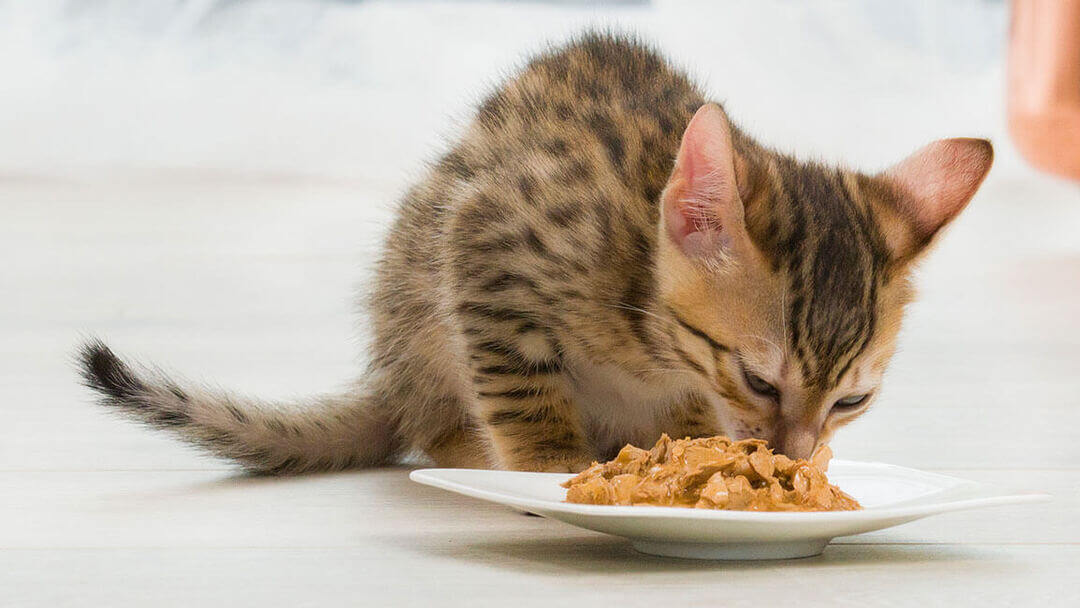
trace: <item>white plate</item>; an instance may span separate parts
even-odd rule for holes
[[[1044,501],[1050,498],[1048,494],[1019,493],[980,483],[886,464],[833,460],[828,471],[829,480],[862,503],[863,511],[813,512],[754,512],[665,507],[600,506],[565,503],[565,490],[559,484],[572,476],[567,474],[454,469],[425,469],[413,471],[409,477],[416,482],[524,510],[584,528],[630,539],[635,549],[644,553],[685,558],[714,559],[778,559],[813,556],[821,553],[832,538],[882,529],[938,513],[989,506]]]

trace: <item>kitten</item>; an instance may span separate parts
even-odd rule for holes
[[[382,254],[370,305],[375,337],[369,370],[352,390],[303,405],[270,405],[178,385],[161,376],[134,371],[97,340],[81,351],[85,380],[112,407],[261,473],[287,473],[379,465],[411,451],[421,451],[443,467],[487,467],[539,471],[579,471],[597,459],[607,459],[623,444],[651,445],[659,435],[760,437],[791,457],[805,457],[870,407],[892,354],[904,307],[911,298],[910,271],[937,233],[963,209],[990,169],[993,148],[983,139],[951,139],[934,142],[887,171],[870,175],[798,160],[760,145],[730,123],[723,110],[657,53],[624,37],[589,33],[567,46],[539,56],[483,103],[461,139],[404,198]]]

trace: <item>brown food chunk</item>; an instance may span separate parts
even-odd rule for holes
[[[764,511],[817,511],[862,509],[856,500],[828,482],[825,473],[832,455],[828,447],[819,448],[809,460],[793,460],[781,454],[774,454],[765,441],[756,439],[736,441],[720,436],[706,438],[673,440],[664,434],[650,451],[630,445],[624,447],[613,461],[597,463],[563,484],[567,489],[567,502],[603,505],[640,505]]]

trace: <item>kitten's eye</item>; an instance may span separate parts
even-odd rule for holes
[[[870,392],[865,394],[849,396],[839,400],[834,404],[833,409],[841,411],[854,409],[865,402],[870,397]]]
[[[756,393],[763,396],[769,397],[774,399],[779,397],[779,391],[774,386],[755,374],[744,369],[743,371],[744,379],[748,386]]]

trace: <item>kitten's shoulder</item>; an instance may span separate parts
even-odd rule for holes
[[[568,114],[579,114],[574,108],[595,104],[611,107],[698,107],[703,101],[703,97],[693,82],[656,50],[630,35],[590,31],[561,46],[552,48],[534,57],[520,72],[487,98],[479,107],[479,116],[482,122],[497,124],[509,113],[535,115],[551,108],[562,109],[560,118],[566,119]]]
[[[536,57],[524,72],[540,71],[563,77],[574,74],[598,75],[605,72],[641,81],[667,76],[674,71],[665,57],[653,48],[631,35],[589,31],[562,46],[552,48]]]
[[[671,87],[687,90],[695,88],[683,72],[674,67],[664,55],[632,35],[589,31],[563,46],[552,49],[536,58],[526,69],[524,74],[538,73],[555,80],[568,81],[592,94],[605,94],[634,93],[640,95]]]

